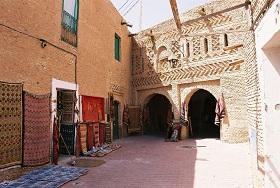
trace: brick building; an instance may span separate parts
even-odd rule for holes
[[[243,36],[248,28],[246,18],[244,18],[244,7],[248,5],[242,1],[227,1],[222,3],[219,1],[211,1],[211,2],[180,15],[182,33],[180,35],[177,29],[174,19],[162,23],[139,33],[135,38],[132,49],[132,56],[134,96],[135,103],[143,105],[148,105],[150,109],[152,125],[155,126],[152,130],[164,131],[166,124],[165,112],[168,107],[168,102],[172,104],[175,122],[179,124],[182,106],[185,105],[191,122],[192,133],[194,137],[219,137],[222,141],[231,143],[248,142],[248,127],[246,123],[246,93],[244,53],[243,42]],[[214,125],[216,102],[220,100],[223,96],[227,115],[221,121],[220,128]],[[164,103],[160,110],[156,109],[156,103]],[[207,14],[208,18],[202,18]]]
[[[253,179],[253,185],[256,187],[278,187],[280,184],[280,178],[279,171],[280,165],[278,159],[280,154],[278,148],[277,142],[279,135],[278,116],[279,118],[279,103],[280,99],[279,94],[279,60],[280,44],[279,37],[280,29],[279,20],[280,22],[279,13],[280,1],[252,1],[253,23],[254,32],[250,43],[254,40],[255,47],[247,44],[251,50],[250,52],[251,56],[249,56],[251,70],[249,75],[250,81],[254,80],[254,88],[248,88],[248,98],[252,99],[247,103],[251,106],[250,113],[250,119],[248,119],[250,127],[250,148],[252,161]],[[256,93],[253,99],[253,93]],[[254,53],[253,49],[257,50]]]
[[[123,105],[130,104],[132,100],[131,92],[131,66],[130,62],[131,52],[131,39],[126,24],[122,24],[123,19],[109,0],[99,1],[80,2],[76,0],[47,1],[6,1],[1,2],[0,34],[1,32],[0,60],[1,70],[0,79],[1,83],[22,83],[24,91],[37,95],[51,94],[51,115],[50,130],[55,116],[61,115],[60,121],[71,124],[82,120],[81,96],[95,97],[96,101],[100,99],[101,112],[98,116],[98,120],[106,120],[106,114],[110,112],[107,107],[108,95],[113,96],[112,102],[115,107],[115,116],[119,117],[119,122],[114,128],[116,137],[123,137],[121,121]],[[3,100],[1,100],[1,115],[17,113],[11,107],[10,99],[14,101],[16,100],[9,96],[14,95],[5,84],[1,88],[1,96],[3,93]],[[1,135],[12,135],[5,127],[15,124],[9,117],[1,120]],[[19,110],[24,100],[19,96],[18,112],[19,118],[16,127],[9,131],[22,130],[21,120],[24,111]],[[21,132],[18,131],[18,151],[22,150],[21,145]],[[4,140],[8,147],[12,145],[12,136]],[[65,110],[59,112],[59,103],[63,104]],[[0,165],[7,166],[4,158]],[[6,163],[14,164],[14,160]],[[7,155],[13,154],[10,150]],[[6,151],[5,147],[0,150]],[[21,163],[21,159],[16,163]],[[70,139],[74,140],[74,136]]]
[[[279,55],[279,1],[269,0],[237,1],[225,1],[214,0],[202,6],[195,8],[180,16],[181,37],[176,18],[162,23],[138,34],[133,42],[132,55],[134,98],[135,103],[149,106],[155,117],[151,121],[159,131],[165,128],[157,128],[165,125],[166,119],[162,118],[168,105],[159,106],[162,110],[155,111],[153,107],[161,103],[165,104],[172,103],[176,124],[180,121],[182,104],[186,103],[192,120],[192,127],[205,133],[201,135],[198,130],[194,135],[207,137],[211,131],[206,129],[208,116],[206,108],[215,110],[211,103],[207,105],[206,101],[217,101],[223,94],[226,108],[226,115],[221,121],[219,134],[221,141],[233,143],[250,141],[250,147],[252,174],[252,187],[279,187],[279,164],[276,159],[279,154],[277,150],[277,139],[279,132],[277,118],[279,107],[278,87],[279,77]],[[195,117],[196,112],[199,116]],[[159,121],[162,125],[158,126]]]
[[[104,114],[110,114],[107,103],[112,95],[115,108],[115,126],[112,124],[116,138],[126,136],[126,129],[123,125],[122,119],[123,105],[130,104],[149,107],[151,127],[144,127],[144,133],[162,133],[166,131],[167,113],[170,103],[174,114],[174,123],[179,125],[183,107],[191,123],[193,137],[219,137],[221,141],[231,143],[250,142],[250,148],[252,172],[252,186],[257,187],[270,187],[279,185],[279,174],[277,170],[280,166],[276,159],[279,154],[276,141],[279,134],[279,128],[275,127],[279,110],[279,62],[279,1],[269,0],[252,0],[251,3],[241,0],[223,1],[215,0],[180,15],[181,34],[176,26],[176,20],[172,19],[131,36],[123,19],[109,0],[84,2],[62,0],[47,3],[41,0],[34,2],[16,2],[4,0],[0,6],[1,11],[0,26],[1,35],[0,58],[1,69],[0,82],[23,83],[23,90],[37,95],[51,94],[51,116],[50,128],[53,123],[53,117],[58,115],[58,103],[65,95],[65,102],[70,92],[73,117],[72,123],[83,120],[83,110],[79,96],[92,96],[103,99],[105,103]],[[217,101],[224,101],[226,115],[220,119],[220,126],[214,125]],[[22,162],[21,158],[10,162],[8,166]],[[11,110],[1,108],[1,114],[9,114]],[[0,167],[7,166],[0,160]],[[3,99],[1,105],[5,105]],[[1,119],[7,122],[11,120]]]

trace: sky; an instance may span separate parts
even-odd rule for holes
[[[169,0],[142,0],[142,30],[149,28],[169,19],[173,18],[173,15]],[[131,23],[133,26],[132,28],[128,27],[131,32],[135,33],[140,31],[139,26],[140,4],[141,0],[111,0],[111,1],[127,22]],[[204,4],[211,1],[209,0],[177,0],[177,3],[179,14],[181,14],[193,8]],[[127,14],[124,16],[122,15]]]

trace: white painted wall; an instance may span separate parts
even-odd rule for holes
[[[53,126],[53,120],[55,115],[56,115],[57,97],[57,89],[70,90],[76,91],[76,97],[78,100],[75,108],[79,110],[79,94],[78,85],[76,84],[63,81],[53,78],[52,81],[52,90],[51,103],[51,107],[52,113],[51,115],[52,119],[51,120]],[[75,114],[74,121],[75,123],[78,119],[79,118],[77,114]]]
[[[280,0],[274,2],[272,6],[268,12],[262,20],[255,33],[256,40],[257,60],[260,72],[261,91],[262,105],[262,112],[263,126],[265,130],[265,161],[265,187],[280,187],[280,181],[280,138],[280,21],[279,12],[277,12],[277,6],[280,6]]]

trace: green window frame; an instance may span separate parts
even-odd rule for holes
[[[119,61],[121,60],[121,55],[120,57],[121,51],[121,39],[116,33],[115,36],[115,59]]]
[[[61,23],[62,27],[61,39],[66,42],[74,46],[77,46],[77,37],[78,19],[79,1],[80,0],[63,0],[62,9],[62,19]]]

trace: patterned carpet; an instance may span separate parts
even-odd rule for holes
[[[25,91],[24,94],[24,129],[23,134],[24,138],[23,161],[23,166],[37,166],[45,164],[50,161],[50,141],[49,143],[50,137],[50,94],[44,95],[36,95],[29,93]]]
[[[1,95],[0,104],[0,136],[1,134],[0,141],[0,168],[5,167],[11,166],[22,163],[22,117],[23,119],[22,112],[22,92],[23,84],[12,84],[0,82],[0,97]]]
[[[22,176],[19,179],[11,181],[5,181],[1,183],[0,184],[0,188],[16,188],[14,187],[21,188],[42,188],[59,187],[68,182],[74,180],[78,179],[81,176],[85,174],[90,170],[86,168],[68,167],[53,165],[48,167],[37,170]]]

